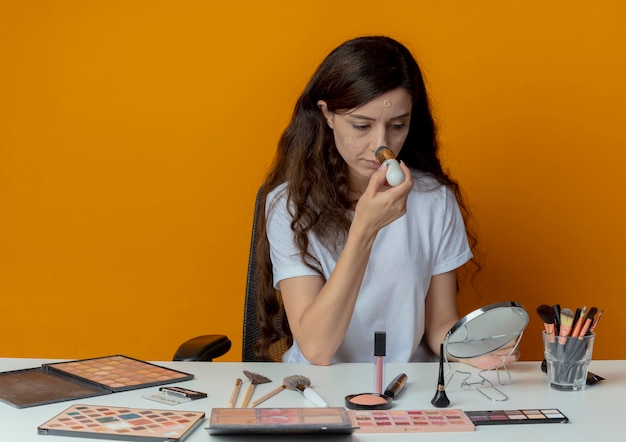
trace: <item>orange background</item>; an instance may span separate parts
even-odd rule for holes
[[[473,286],[466,285],[461,295],[463,313],[488,303],[511,300],[524,304],[532,318],[522,343],[522,359],[541,359],[540,324],[534,309],[542,303],[605,308],[594,355],[597,359],[626,358],[626,346],[621,345],[621,312],[626,310],[626,247],[624,195],[626,188],[626,53],[625,8],[622,1],[393,1],[283,1],[228,3],[201,1],[3,1],[0,9],[0,281],[2,309],[0,357],[84,358],[119,353],[147,360],[169,360],[180,342],[197,334],[222,333],[233,339],[233,349],[222,360],[240,360],[242,315],[253,200],[296,99],[316,66],[330,50],[348,38],[366,34],[387,34],[404,42],[422,62],[440,129],[444,160],[470,198],[479,232],[483,270]]]

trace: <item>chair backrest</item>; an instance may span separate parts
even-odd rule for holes
[[[257,239],[257,224],[262,202],[263,186],[258,191],[256,196],[252,228],[248,266],[244,311],[243,329],[242,362],[249,362],[259,361],[255,354],[254,349],[255,344],[260,336],[260,330],[257,317],[257,292],[259,284],[259,276],[257,273],[256,247]],[[270,356],[274,361],[278,362],[282,360],[282,355],[287,349],[287,344],[285,340],[280,340],[271,346],[269,352]],[[280,327],[280,318],[278,318],[277,327]]]

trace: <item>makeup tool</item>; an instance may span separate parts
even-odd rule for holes
[[[574,316],[574,314],[571,309],[567,308],[561,309],[560,324],[560,328],[558,341],[558,345],[556,351],[557,358],[559,359],[562,357],[560,356],[565,350],[565,345],[567,342],[567,338],[570,334],[572,328],[572,324]]]
[[[402,391],[406,383],[408,378],[406,374],[402,373],[398,375],[389,383],[384,392],[384,395],[389,397],[393,399]]]
[[[555,336],[555,312],[553,308],[546,304],[543,304],[537,307],[537,312],[544,324],[544,328],[547,333],[553,337]]]
[[[174,386],[171,387],[159,387],[159,394],[151,394],[142,395],[143,398],[170,405],[177,405],[199,399],[208,397],[206,393]]]
[[[45,435],[71,436],[84,438],[107,439],[154,442],[169,441],[174,442],[183,441],[204,421],[205,413],[196,411],[177,411],[164,410],[77,404],[70,407],[38,427],[38,434]]]
[[[385,164],[387,165],[386,177],[387,183],[391,186],[396,186],[402,183],[405,179],[404,174],[394,154],[388,146],[381,146],[376,149],[375,156],[380,165]]]
[[[574,337],[578,337],[579,334],[584,322],[586,318],[587,307],[585,306],[581,309],[576,309],[576,312],[574,318],[573,325],[574,323],[573,328],[571,332],[571,336]]]
[[[310,381],[307,377],[299,375],[292,375],[284,378],[283,383],[286,387],[288,389],[296,391],[300,391],[309,401],[317,407],[328,407],[327,402],[316,392],[310,387]]]
[[[209,424],[206,428],[209,434],[311,434],[322,433],[329,434],[352,433],[356,429],[346,411],[343,407],[330,407],[326,408],[212,408]]]
[[[560,319],[561,309],[560,304],[555,304],[553,307],[555,314],[554,313],[555,323],[555,335],[559,336],[560,332]]]
[[[587,333],[590,329],[591,325],[592,324],[596,313],[597,313],[597,309],[596,307],[592,307],[587,314],[582,327],[578,335],[577,335],[579,339],[582,339]]]
[[[235,405],[241,388],[242,383],[242,379],[238,378],[237,378],[235,382],[235,385],[232,392],[228,402],[228,407],[232,409]]]
[[[249,370],[243,370],[244,375],[250,380],[250,384],[247,390],[240,408],[246,408],[255,389],[257,384],[268,383],[272,381],[268,378],[262,375],[248,371]]]
[[[446,394],[445,390],[444,371],[444,353],[443,342],[440,347],[440,351],[439,374],[437,388],[436,392],[434,396],[431,401],[432,405],[439,408],[444,408],[450,406],[450,401]]]
[[[465,413],[476,426],[483,425],[497,425],[520,424],[534,424],[557,423],[566,423],[570,420],[557,409],[523,409],[519,410],[499,410],[477,411],[465,411]]]
[[[283,391],[288,387],[284,384],[267,393],[254,401],[250,402],[250,407],[253,408],[259,405],[270,398]]]
[[[571,331],[574,315],[571,309],[567,308],[563,308],[561,312],[560,320],[560,324],[559,341],[558,339],[559,344],[564,345],[566,341],[565,338],[569,336]]]
[[[601,309],[599,312],[597,317],[596,317],[589,330],[590,333],[594,333],[596,327],[602,315],[603,315],[604,309]]]
[[[386,332],[377,331],[375,332],[374,343],[375,371],[374,391],[378,394],[383,394],[383,383],[385,378],[386,352]]]
[[[550,337],[550,342],[554,345],[555,339],[555,324],[556,320],[555,315],[555,309],[547,304],[543,304],[537,307],[537,312],[544,324],[544,328],[546,332]],[[541,364],[541,368],[542,372],[547,373],[547,362],[544,357]]]
[[[475,431],[475,426],[462,410],[458,409],[434,410],[353,410],[348,412],[354,426],[358,427],[356,433],[411,433],[434,432],[454,432]]]

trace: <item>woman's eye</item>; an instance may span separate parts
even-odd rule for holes
[[[406,123],[396,123],[392,125],[393,130],[394,129],[398,129],[396,130],[404,129],[406,127]]]
[[[365,130],[370,126],[366,125],[362,125],[354,124],[351,126],[355,129],[360,130]]]

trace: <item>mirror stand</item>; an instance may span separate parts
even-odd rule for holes
[[[489,372],[496,372],[497,383],[501,386],[508,385],[511,381],[511,375],[507,365],[507,360],[516,350],[522,338],[523,332],[520,332],[516,339],[515,343],[508,354],[503,359],[502,366],[496,365],[486,369],[481,370],[476,374],[480,380],[471,380],[472,376],[472,372],[455,369],[452,366],[447,357],[446,343],[444,341],[444,355],[446,364],[448,369],[446,385],[449,384],[457,373],[464,376],[460,383],[461,388],[467,387],[477,391],[491,401],[496,402],[505,401],[509,399],[507,395],[495,386],[494,383],[485,376]],[[485,392],[486,388],[492,390],[496,393],[491,395]]]

